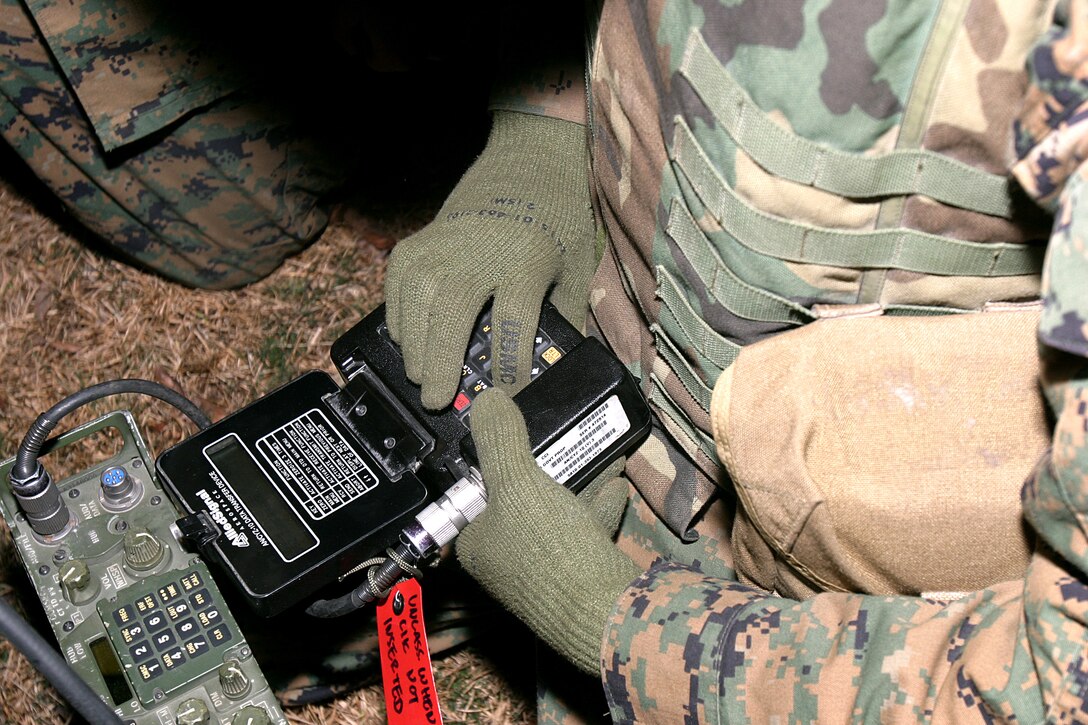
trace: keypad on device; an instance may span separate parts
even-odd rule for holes
[[[141,592],[124,604],[112,608],[108,616],[117,625],[116,636],[125,646],[125,650],[136,664],[134,675],[146,683],[230,643],[235,637],[216,605],[215,598],[204,579],[206,575],[198,571],[178,572],[177,578],[155,587],[153,591]]]

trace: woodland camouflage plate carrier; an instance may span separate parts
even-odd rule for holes
[[[597,203],[610,242],[590,295],[595,321],[616,352],[639,377],[662,425],[626,469],[638,491],[621,531],[621,546],[650,570],[621,597],[602,648],[602,675],[613,718],[618,722],[745,721],[1082,721],[1086,700],[1085,477],[1083,385],[1060,376],[1050,380],[1064,448],[1061,470],[1042,464],[1024,489],[1024,516],[1046,544],[1035,548],[1024,579],[1000,583],[957,600],[826,593],[798,603],[736,582],[728,542],[734,507],[711,433],[713,385],[744,347],[826,316],[859,310],[888,316],[968,312],[993,302],[1036,299],[1051,220],[1009,178],[1017,157],[1059,126],[1054,95],[1076,110],[1083,87],[1035,72],[1041,119],[1014,147],[1014,121],[1028,90],[1027,59],[1044,57],[1055,3],[1016,0],[736,2],[672,0],[664,3],[605,3],[591,56],[591,129]],[[1083,354],[1085,293],[1056,293],[1051,285],[1043,328],[1062,327],[1077,344],[1058,346]],[[1050,272],[1052,282],[1074,275],[1084,289],[1084,244],[1075,236],[1067,245],[1077,271]],[[1053,166],[1053,152],[1034,163],[1042,181]]]
[[[882,12],[868,2],[783,3],[751,1],[739,3],[664,3],[646,8],[606,7],[599,28],[592,78],[595,180],[613,255],[605,260],[590,302],[610,343],[637,371],[665,426],[698,464],[706,480],[681,480],[667,493],[644,493],[673,530],[682,535],[714,491],[719,472],[708,417],[711,388],[743,346],[818,318],[812,307],[876,303],[889,312],[980,309],[987,301],[1037,298],[1042,256],[1050,221],[1026,200],[1018,206],[1006,172],[1012,161],[1012,121],[1026,87],[1023,69],[1028,51],[1050,23],[1047,4],[1010,3],[999,12],[993,3],[892,3]]]

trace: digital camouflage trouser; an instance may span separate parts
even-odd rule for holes
[[[79,222],[131,260],[187,285],[221,289],[241,286],[266,276],[289,255],[302,249],[322,232],[328,218],[319,201],[342,180],[346,164],[333,165],[290,125],[282,113],[237,94],[218,101],[148,137],[113,152],[105,153],[31,18],[19,1],[0,0],[0,133]]]

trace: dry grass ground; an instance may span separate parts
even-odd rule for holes
[[[24,432],[37,414],[68,394],[94,382],[121,377],[146,377],[181,389],[217,419],[308,368],[333,370],[327,354],[334,339],[381,301],[386,256],[342,225],[333,223],[320,240],[265,280],[235,293],[189,290],[123,264],[81,244],[68,229],[25,198],[23,178],[10,174],[11,164],[0,159],[0,396],[0,459],[13,455]],[[436,680],[446,722],[532,723],[531,684],[499,671],[508,668],[486,650],[471,645],[436,662]],[[20,656],[0,641],[0,722],[53,724],[73,721],[70,711]],[[132,409],[153,451],[161,451],[191,432],[188,422],[168,406],[146,399],[124,397],[101,402],[73,416],[73,425],[118,407]],[[288,711],[291,722],[334,725],[384,722],[384,706],[380,687],[370,686],[327,704]],[[399,238],[422,224],[435,209],[427,203],[370,220],[374,239]],[[0,550],[0,594],[31,609],[37,605],[26,594],[6,540]]]

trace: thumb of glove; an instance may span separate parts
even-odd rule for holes
[[[491,388],[475,400],[472,427],[489,501],[485,510],[457,539],[457,555],[463,567],[492,595],[529,626],[552,647],[586,672],[597,673],[604,629],[616,600],[640,571],[613,543],[585,502],[542,472],[532,456],[522,415],[507,394]]]
[[[602,529],[611,537],[615,535],[627,504],[630,483],[622,474],[626,461],[626,457],[621,457],[612,463],[577,495],[583,501]]]

